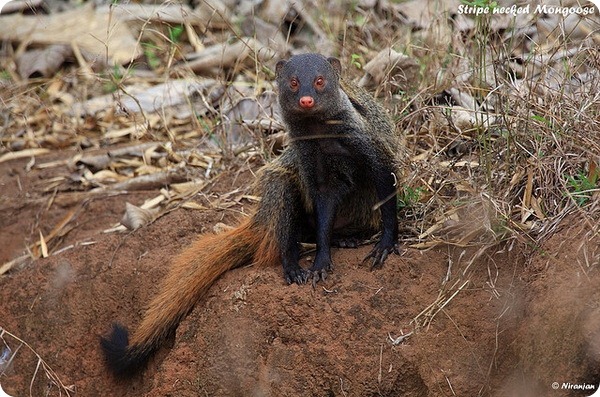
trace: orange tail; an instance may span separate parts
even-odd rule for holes
[[[254,262],[258,264],[276,264],[280,255],[274,239],[264,230],[250,219],[237,228],[220,235],[203,235],[187,249],[174,259],[171,270],[163,282],[159,293],[151,302],[140,325],[129,341],[127,328],[115,323],[109,338],[101,338],[101,344],[108,367],[116,376],[129,376],[142,369],[152,354],[158,349],[165,338],[174,331],[178,324],[193,308],[196,303],[216,280],[228,270]]]

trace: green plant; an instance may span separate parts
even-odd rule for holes
[[[466,5],[477,7],[488,8],[491,10],[496,9],[494,8],[498,7],[498,2],[496,1],[484,0],[475,0],[471,1],[465,0],[461,0],[461,4],[462,3]]]
[[[567,183],[570,189],[568,194],[580,207],[584,205],[588,202],[591,197],[593,190],[597,188],[598,175],[596,174],[590,176],[586,175],[582,170],[574,176],[566,176]]]
[[[181,37],[184,31],[184,27],[181,25],[176,25],[178,26],[170,27],[168,28],[168,32],[169,38],[172,43],[178,43],[181,39]]]
[[[545,118],[545,117],[538,115],[533,114],[531,117],[532,120],[537,121],[544,124],[549,127],[552,127],[552,121]]]
[[[116,91],[121,83],[125,77],[122,70],[120,66],[114,63],[112,70],[105,75],[103,86],[103,92],[107,93],[111,93]]]
[[[142,43],[143,51],[148,63],[148,65],[151,69],[155,69],[159,67],[161,63],[161,60],[158,54],[160,49],[157,45],[147,42]]]
[[[354,21],[357,26],[363,26],[366,24],[367,20],[365,16],[361,14],[359,14],[355,16]]]
[[[352,54],[351,55],[351,64],[357,68],[358,69],[362,69],[362,63],[360,62],[361,58],[361,55],[354,53]]]
[[[402,188],[398,196],[398,208],[405,208],[413,206],[420,201],[424,189],[421,187],[414,188],[406,185],[402,187]]]

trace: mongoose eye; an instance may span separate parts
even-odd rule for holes
[[[319,76],[315,81],[315,87],[318,88],[323,88],[325,84],[325,79],[321,76]]]
[[[293,90],[297,90],[299,86],[299,83],[297,79],[296,78],[292,78],[289,83],[290,88]]]

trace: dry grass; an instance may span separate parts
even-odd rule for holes
[[[446,52],[439,51],[439,47],[419,47],[418,51],[429,54],[427,60],[433,67],[424,67],[422,80],[416,97],[411,98],[411,111],[399,124],[407,133],[408,147],[412,155],[407,183],[410,192],[420,191],[420,199],[407,210],[406,228],[413,231],[413,246],[423,248],[445,245],[458,247],[470,255],[457,264],[452,282],[442,285],[437,300],[411,321],[417,327],[427,326],[459,292],[469,285],[473,263],[486,253],[517,244],[534,253],[565,218],[573,213],[591,228],[586,241],[591,241],[598,236],[600,190],[598,164],[600,160],[600,94],[599,65],[600,53],[592,40],[571,41],[563,37],[547,47],[542,54],[522,54],[523,37],[509,30],[500,37],[488,27],[491,21],[476,20],[475,28],[465,40],[446,40]],[[447,91],[452,87],[470,95],[475,103],[470,115],[475,121],[466,128],[456,125],[454,99],[440,98],[440,85]],[[435,29],[420,37],[423,43],[437,43]]]
[[[536,248],[572,213],[589,225],[588,239],[598,238],[600,213],[599,167],[600,151],[600,53],[596,42],[599,19],[592,19],[593,31],[586,37],[573,38],[559,29],[539,45],[528,38],[528,30],[519,27],[496,29],[488,16],[473,20],[472,28],[458,32],[445,11],[434,9],[426,27],[412,29],[395,3],[368,10],[343,2],[295,8],[277,28],[286,33],[284,39],[294,50],[321,51],[341,58],[349,78],[358,79],[363,75],[362,67],[383,48],[393,48],[412,57],[419,64],[419,80],[399,82],[392,76],[375,90],[395,118],[399,132],[404,134],[406,145],[403,183],[399,191],[403,206],[399,211],[405,245],[421,249],[449,246],[465,250],[441,287],[438,298],[411,321],[416,328],[427,326],[469,283],[474,264],[488,252],[517,244]],[[233,22],[202,26],[185,25],[176,39],[173,25],[142,20],[135,24],[138,42],[144,43],[145,58],[126,67],[105,68],[90,75],[91,66],[80,60],[49,78],[22,79],[16,71],[17,45],[7,46],[0,57],[0,68],[3,72],[0,118],[0,162],[20,155],[32,159],[29,168],[55,167],[67,163],[80,178],[66,177],[45,181],[42,189],[57,198],[75,193],[111,194],[123,182],[144,175],[180,175],[156,203],[158,216],[185,202],[225,171],[268,160],[274,155],[272,147],[281,145],[280,126],[270,101],[254,101],[272,87],[274,62],[250,48],[245,57],[234,58],[226,64],[193,72],[185,58],[192,52],[244,38],[243,28]],[[177,79],[193,79],[202,85],[177,106],[164,106],[152,111],[144,108],[137,90]],[[136,148],[145,141],[159,144],[151,150],[126,151],[99,167],[79,160],[91,149]],[[74,105],[105,94],[113,95],[108,105],[93,113],[80,116],[70,112]],[[40,163],[33,149],[51,152],[70,149],[67,160]],[[238,105],[248,97],[264,112],[253,118]],[[456,102],[462,93],[473,99],[470,108]],[[41,257],[41,242],[28,255]],[[175,186],[183,180],[193,181],[197,186]],[[133,108],[124,111],[127,98],[133,98]],[[232,57],[223,46],[216,55]],[[50,252],[59,250],[61,246],[50,246]]]
[[[34,372],[31,376],[29,392],[30,397],[34,396],[34,384],[37,382],[46,382],[46,395],[55,395],[69,397],[76,394],[75,385],[64,385],[57,374],[27,342],[4,329],[0,326],[0,349],[2,353],[0,356],[0,376],[4,375],[4,372],[9,368],[12,361],[23,346],[35,357],[36,363]],[[46,378],[40,381],[40,370]],[[9,346],[13,346],[12,350]]]

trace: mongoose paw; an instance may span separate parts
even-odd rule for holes
[[[332,246],[335,246],[339,248],[357,248],[360,244],[361,241],[356,238],[351,237],[347,238],[340,238],[333,241]]]
[[[314,262],[309,271],[311,272],[313,289],[320,280],[324,281],[327,277],[328,273],[327,272],[333,270],[333,265],[330,258],[322,256],[320,260],[318,255]]]
[[[391,252],[395,253],[398,255],[400,254],[399,247],[398,243],[384,244],[380,240],[374,247],[370,253],[363,259],[363,263],[371,259],[371,269],[380,268],[388,257]]]
[[[317,283],[322,280],[323,281],[325,281],[328,275],[326,269],[320,269],[322,270],[311,271],[312,277],[312,285],[313,289],[316,288]]]
[[[305,284],[308,280],[311,274],[311,272],[302,268],[298,266],[291,269],[284,269],[284,275],[286,282],[290,285],[294,283],[299,284],[297,285]]]

